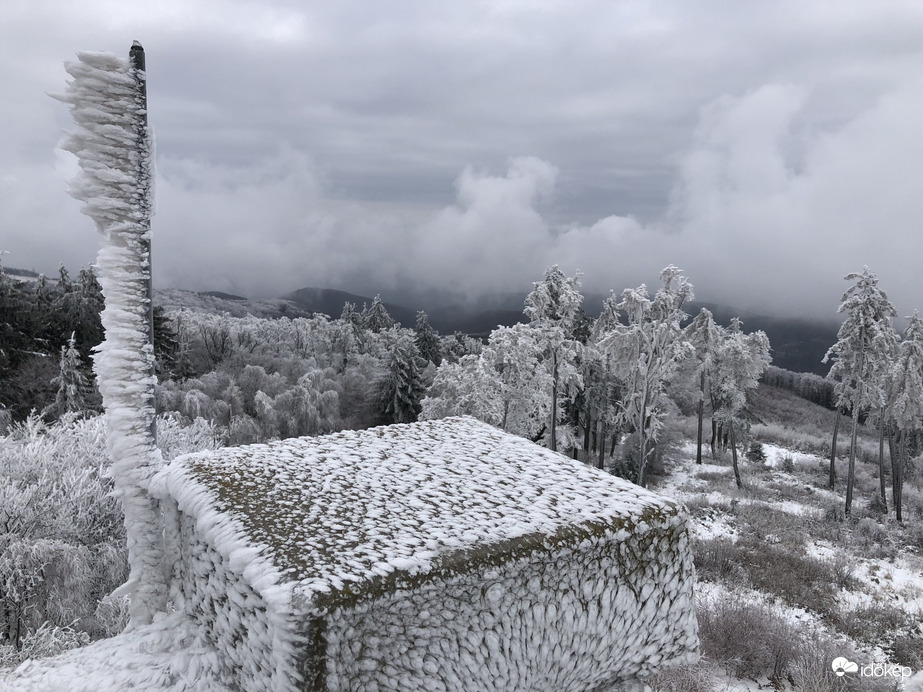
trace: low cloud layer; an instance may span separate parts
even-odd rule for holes
[[[839,128],[817,132],[798,131],[811,99],[810,88],[774,83],[737,97],[723,97],[704,107],[690,148],[678,158],[670,204],[660,217],[644,223],[630,216],[611,215],[589,224],[555,222],[551,210],[562,173],[553,163],[534,157],[511,158],[505,171],[462,170],[455,183],[455,202],[437,211],[336,201],[327,195],[305,157],[289,151],[245,174],[186,167],[179,176],[166,164],[160,186],[160,251],[174,259],[161,271],[164,282],[271,296],[302,285],[378,285],[383,290],[399,286],[423,289],[435,286],[474,296],[480,292],[524,290],[552,263],[570,272],[583,271],[586,290],[605,291],[653,281],[661,267],[674,262],[687,271],[703,300],[723,301],[744,308],[832,317],[845,284],[841,276],[866,264],[875,269],[903,312],[914,309],[923,287],[917,265],[923,197],[917,193],[923,135],[911,122],[923,103],[923,86],[912,85],[884,95],[874,106]],[[207,256],[214,272],[203,269],[200,258]],[[218,209],[220,213],[201,216],[197,209]],[[909,134],[899,140],[890,135],[896,130]]]

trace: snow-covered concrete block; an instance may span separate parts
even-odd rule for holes
[[[689,663],[697,659],[697,635],[692,593],[694,577],[685,510],[677,503],[470,418],[451,418],[187,455],[174,461],[156,478],[155,487],[167,505],[169,551],[176,556],[175,586],[186,611],[203,625],[243,689],[354,690],[605,690],[634,685],[665,667]]]

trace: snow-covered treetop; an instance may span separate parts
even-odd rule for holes
[[[555,265],[547,269],[544,281],[534,283],[533,291],[529,293],[525,301],[524,313],[531,322],[548,322],[570,327],[574,320],[583,301],[583,297],[579,292],[580,280],[579,272],[573,277],[569,278]]]
[[[838,311],[848,315],[838,331],[838,340],[826,353],[822,362],[834,361],[828,376],[837,382],[835,389],[838,405],[881,406],[885,397],[882,376],[886,369],[886,365],[896,354],[899,338],[892,325],[892,320],[897,314],[886,293],[879,287],[877,277],[866,265],[861,272],[855,272],[845,275],[845,280],[854,282],[843,295]],[[859,397],[861,401],[853,401],[853,397]]]
[[[197,519],[200,529],[237,533],[232,552],[271,562],[277,584],[291,584],[310,604],[327,605],[373,593],[383,584],[464,571],[477,564],[500,564],[514,556],[597,537],[627,536],[651,524],[669,523],[680,514],[676,504],[641,488],[465,416],[371,429],[200,453],[177,458],[155,481],[178,501],[179,508]]]

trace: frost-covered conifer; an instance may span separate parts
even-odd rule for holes
[[[429,322],[428,316],[421,310],[417,315],[416,325],[414,330],[415,334],[415,343],[420,354],[425,360],[439,366],[442,360],[441,347],[438,333],[434,329]]]
[[[108,53],[78,53],[78,60],[64,65],[72,78],[64,95],[57,97],[69,104],[78,129],[63,140],[62,147],[76,155],[82,172],[71,183],[71,195],[85,203],[83,212],[91,217],[106,241],[98,254],[99,280],[106,303],[102,318],[106,338],[97,351],[94,366],[106,414],[115,493],[123,505],[129,555],[130,574],[124,590],[131,594],[131,625],[150,623],[155,612],[165,610],[167,595],[161,510],[157,501],[148,494],[149,480],[163,463],[154,438],[154,355],[150,337],[150,219],[152,212],[152,144],[147,122],[143,54],[138,43],[131,49],[137,65]]]
[[[367,310],[364,308],[363,313],[364,327],[374,333],[379,333],[387,330],[395,325],[394,319],[390,315],[380,298],[380,296],[376,295],[371,306]]]
[[[377,383],[377,397],[379,414],[385,423],[406,423],[416,421],[422,409],[421,402],[426,390],[418,361],[420,357],[415,345],[409,337],[401,335],[394,343],[389,354],[384,375]]]
[[[845,280],[855,282],[843,295],[838,311],[848,315],[838,333],[838,341],[826,353],[823,362],[834,360],[829,376],[836,381],[835,391],[837,407],[852,409],[852,430],[846,494],[846,515],[851,512],[855,474],[855,457],[859,416],[862,410],[881,408],[885,400],[885,375],[890,356],[896,348],[896,335],[890,323],[897,313],[885,294],[878,286],[878,277],[865,266],[861,272],[845,275]]]
[[[66,413],[83,413],[87,408],[86,396],[91,385],[81,370],[82,365],[80,355],[76,347],[74,335],[72,334],[66,346],[62,346],[59,367],[59,375],[52,380],[52,384],[58,388],[54,402],[42,412],[57,418]]]

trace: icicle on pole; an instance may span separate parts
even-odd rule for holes
[[[131,595],[131,627],[151,622],[154,614],[166,609],[167,579],[164,562],[163,521],[159,504],[149,493],[150,479],[163,464],[155,439],[154,375],[150,251],[153,204],[153,147],[147,117],[145,62],[143,48],[135,41],[128,61],[109,53],[80,52],[77,61],[64,63],[72,78],[64,95],[56,97],[69,104],[78,130],[64,137],[62,148],[76,154],[81,171],[71,182],[70,194],[85,203],[82,211],[93,219],[105,240],[97,257],[99,280],[105,299],[102,321],[106,337],[94,356],[94,368],[105,408],[113,484],[124,509],[130,572],[124,591]]]

